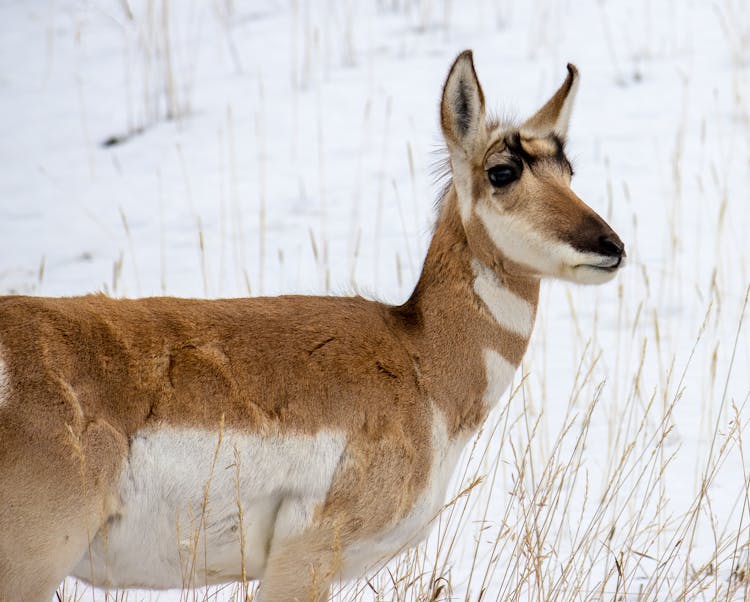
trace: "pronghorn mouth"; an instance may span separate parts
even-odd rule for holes
[[[614,257],[608,257],[595,264],[581,264],[581,267],[586,267],[607,272],[613,272],[623,266],[625,258],[625,254]]]

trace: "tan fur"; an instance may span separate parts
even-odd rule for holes
[[[527,138],[543,138],[552,133],[562,136],[566,134],[569,123],[571,108],[579,76],[576,67],[571,64],[567,65],[568,74],[562,85],[543,107],[537,111],[534,115],[523,123],[520,129],[523,136]]]
[[[0,581],[0,599],[44,601],[81,557],[91,537],[117,513],[115,481],[134,434],[147,427],[183,426],[216,430],[220,427],[258,434],[314,434],[324,429],[345,433],[347,446],[325,501],[317,508],[311,529],[271,548],[261,588],[263,600],[325,600],[330,582],[346,565],[346,547],[374,536],[407,515],[426,486],[433,462],[431,426],[435,410],[443,417],[451,440],[465,439],[481,425],[490,408],[483,397],[488,384],[484,361],[485,350],[494,350],[514,366],[519,365],[529,338],[504,329],[473,290],[473,259],[492,269],[499,283],[536,311],[540,275],[502,255],[476,213],[464,216],[456,187],[451,186],[444,199],[420,278],[409,301],[396,307],[360,298],[291,296],[210,301],[170,298],[119,300],[100,295],[71,298],[6,297],[0,300],[0,394]],[[598,236],[606,225],[568,189],[569,175],[548,159],[556,150],[551,140],[523,139],[524,151],[540,159],[538,170],[526,170],[512,192],[499,198],[485,176],[488,154],[509,152],[501,140],[513,131],[484,121],[484,97],[478,87],[468,146],[455,131],[457,119],[445,95],[440,114],[448,144],[466,151],[462,160],[451,151],[454,173],[463,159],[471,166],[470,207],[490,203],[506,212],[522,211],[548,230],[567,231],[591,220],[582,236]],[[451,69],[468,73],[465,52]]]

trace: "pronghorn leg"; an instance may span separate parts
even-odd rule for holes
[[[89,543],[106,517],[104,513],[110,498],[108,490],[123,451],[122,440],[107,424],[92,423],[79,433],[73,447],[63,434],[40,446],[30,432],[1,429],[5,438],[0,445],[0,574],[0,602],[49,602],[57,587],[86,553]]]
[[[334,554],[329,538],[317,532],[311,532],[287,541],[272,548],[259,591],[259,602],[272,602],[278,600],[286,600],[296,602],[326,602],[329,597],[330,584],[335,572]],[[322,541],[328,541],[327,546],[322,545]]]
[[[39,483],[24,483],[14,478],[14,488],[3,492],[0,513],[0,601],[5,602],[48,602],[59,584],[85,553],[88,543],[88,532],[96,532],[98,520],[85,509],[91,507],[92,500],[81,497],[63,499],[40,483],[50,486],[53,475],[42,475]],[[0,470],[0,480],[6,484],[6,478],[11,471]]]
[[[263,602],[272,602],[278,600],[286,600],[298,602],[325,602],[329,597],[330,583],[341,567],[341,555],[337,536],[333,529],[313,525],[307,527],[315,505],[314,501],[309,501],[291,498],[284,501],[279,510],[267,561],[259,592],[259,600]]]
[[[85,535],[74,529],[64,528],[63,524],[49,525],[45,529],[7,530],[1,525],[2,533],[0,537],[0,601],[5,602],[49,602],[60,583],[85,552],[87,544]],[[66,519],[64,527],[73,527],[70,521]],[[24,520],[32,520],[36,517],[24,516]]]

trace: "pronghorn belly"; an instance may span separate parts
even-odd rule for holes
[[[258,436],[225,431],[220,440],[218,433],[193,429],[162,429],[140,432],[134,439],[119,481],[120,506],[96,535],[88,552],[75,568],[74,575],[98,585],[119,587],[179,588],[237,580],[244,575],[248,580],[262,577],[279,510],[284,501],[298,498],[310,501],[308,507],[324,500],[344,447],[344,435],[327,432],[314,435]],[[284,530],[302,532],[308,525],[310,514],[296,513],[292,517],[301,524],[284,524]]]

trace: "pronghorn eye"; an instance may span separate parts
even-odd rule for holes
[[[519,171],[514,166],[508,165],[498,165],[487,170],[488,177],[491,184],[495,187],[504,187],[519,178]]]

